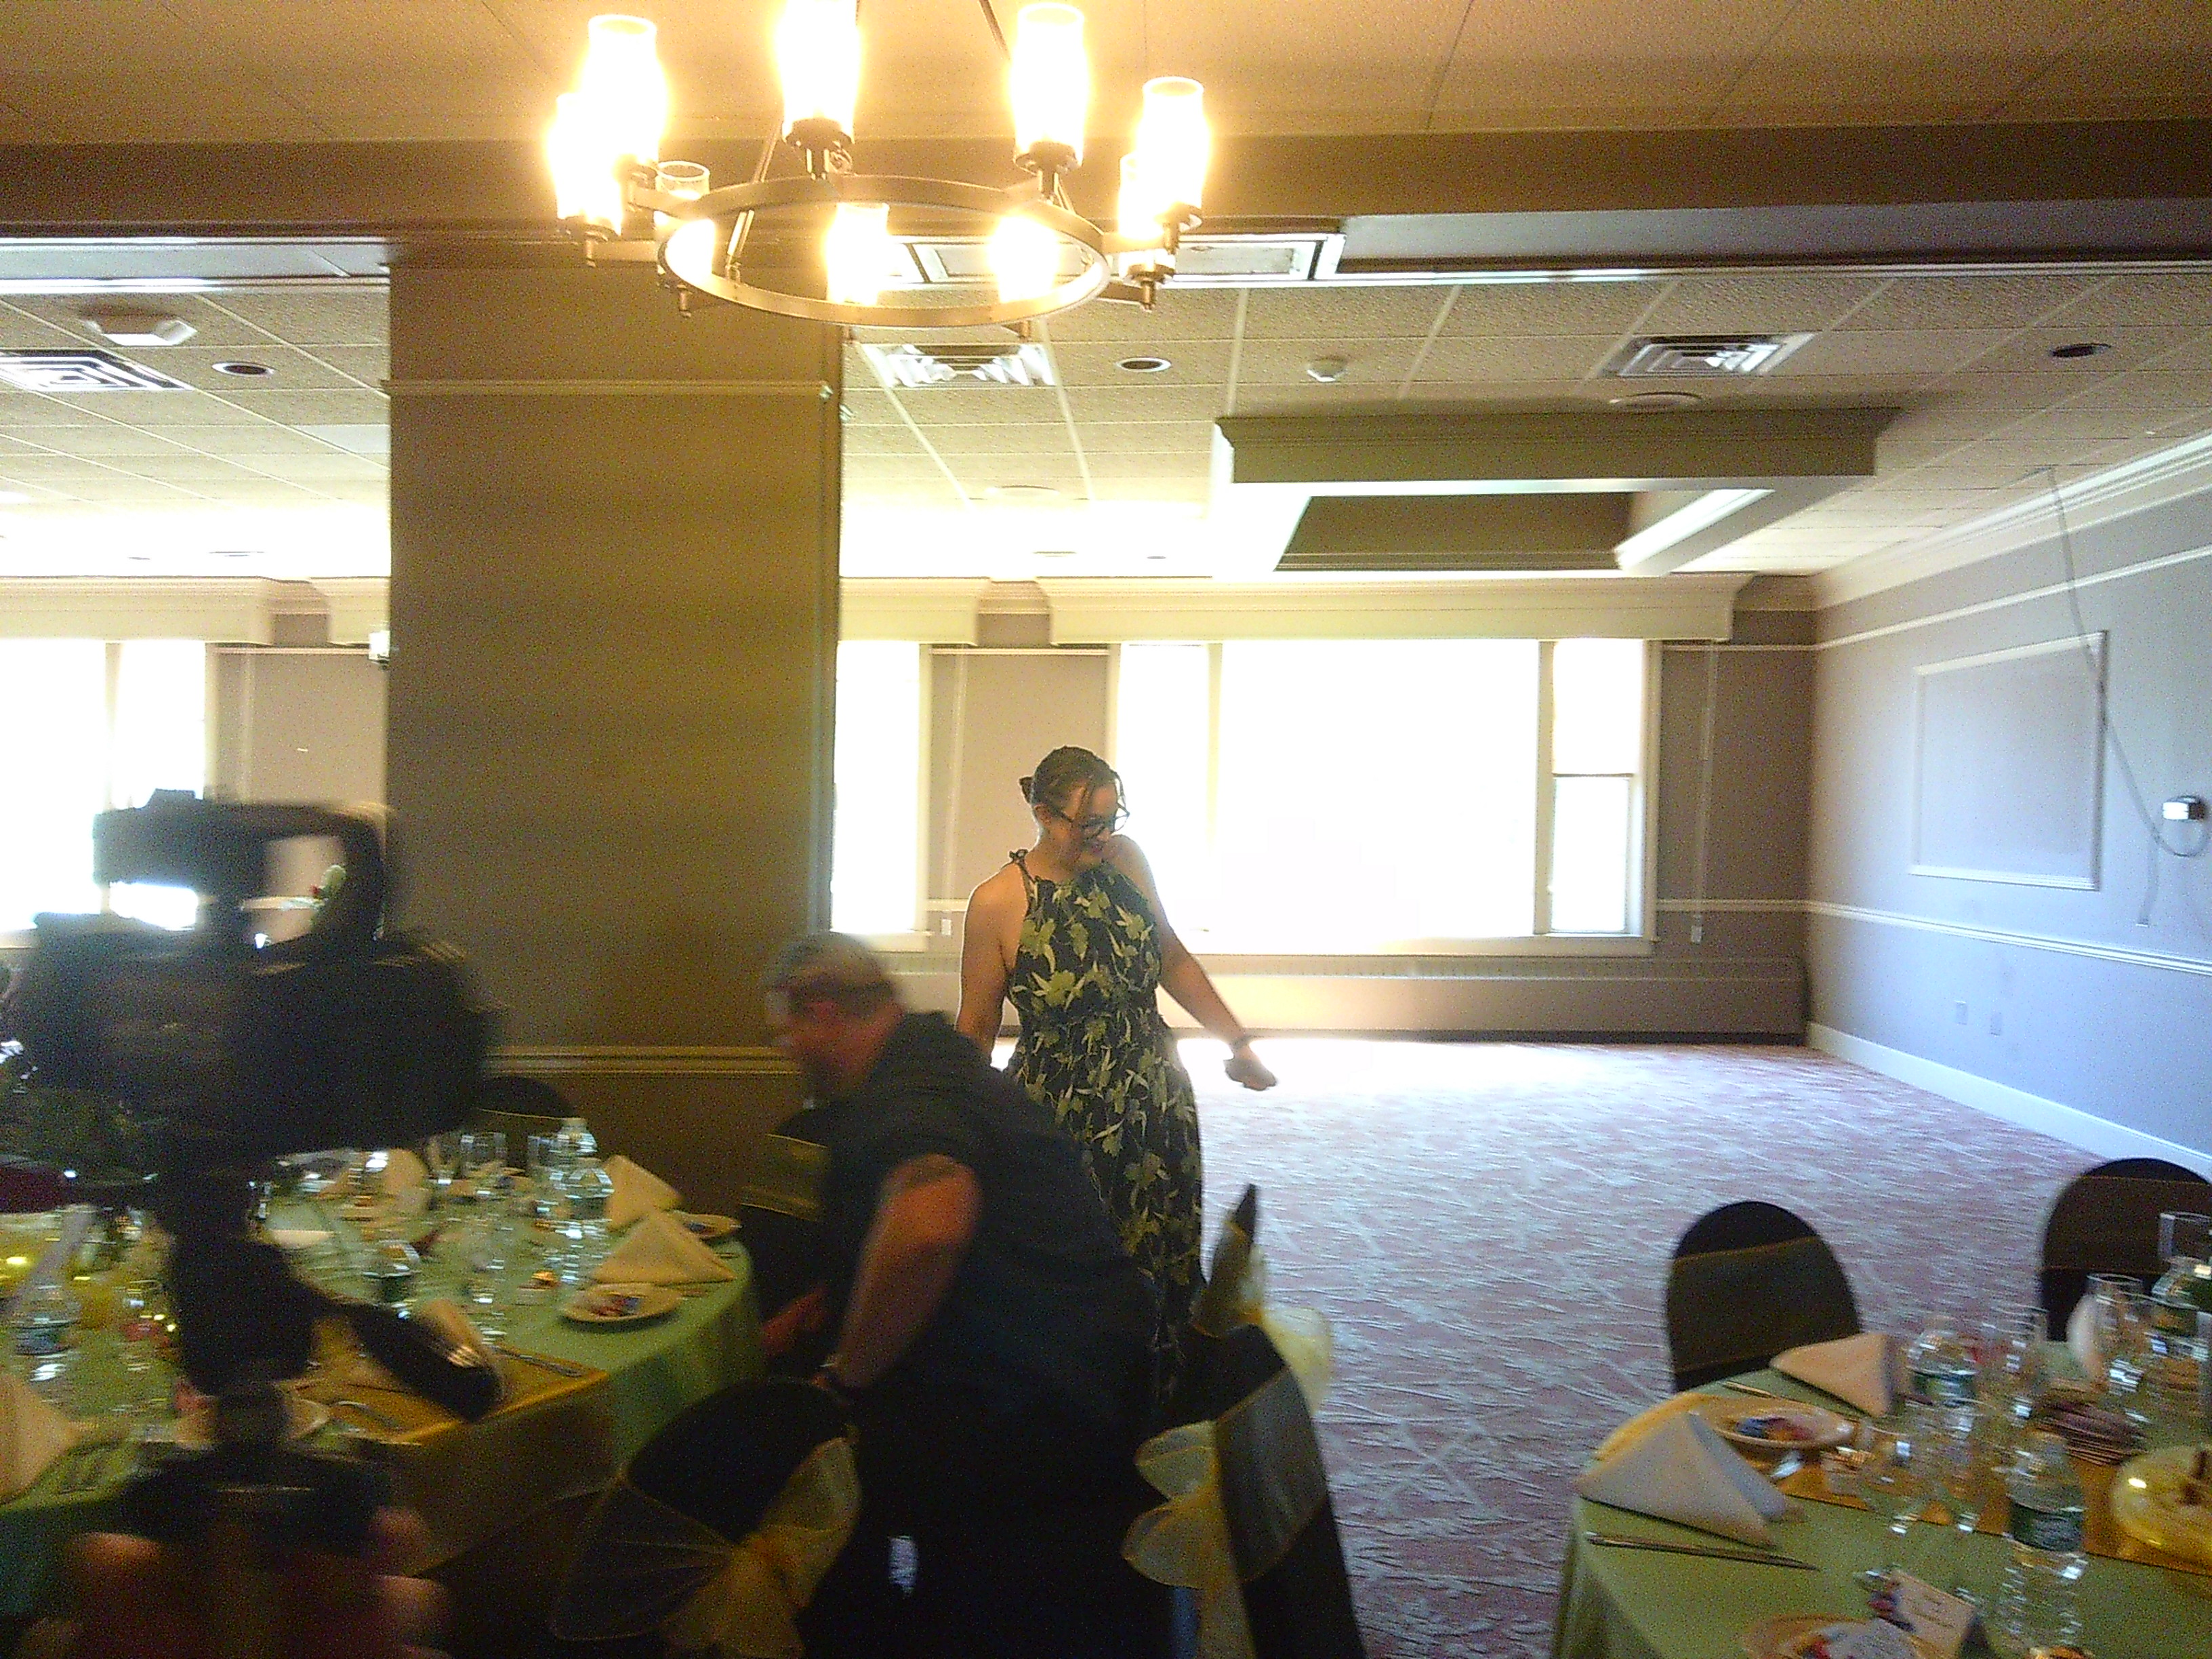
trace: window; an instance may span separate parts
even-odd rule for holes
[[[192,641],[0,640],[0,706],[11,711],[4,811],[0,811],[0,933],[26,930],[40,911],[82,912],[99,909],[101,892],[93,879],[91,819],[104,809],[143,805],[155,788],[203,789],[205,775],[205,647]],[[188,926],[193,919],[194,896],[185,890],[118,884],[110,894],[113,909],[172,927]]]
[[[915,932],[919,924],[922,804],[922,647],[899,641],[858,641],[839,644],[836,672],[837,714],[833,765],[835,802],[831,882],[832,925],[842,932],[877,935]]]
[[[1645,647],[1639,641],[1420,640],[1255,641],[1122,647],[1118,679],[1115,757],[1128,789],[1132,830],[1151,858],[1166,908],[1179,929],[1219,949],[1314,952],[1549,934],[1623,935],[1640,932]]]

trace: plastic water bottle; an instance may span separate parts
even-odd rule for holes
[[[1910,1344],[1906,1353],[1912,1394],[1939,1407],[1948,1407],[1975,1403],[1980,1367],[1973,1346],[1950,1320],[1937,1317]]]
[[[562,1126],[556,1137],[556,1146],[565,1160],[572,1164],[584,1159],[597,1158],[599,1145],[582,1116],[569,1116],[563,1120]]]
[[[1990,1634],[2000,1654],[2018,1656],[2047,1644],[2079,1643],[2083,1632],[2075,1589],[2087,1563],[2082,1547],[2085,1499],[2063,1440],[2054,1433],[2031,1432],[2015,1454],[2008,1478],[2011,1559],[2005,1569]]]
[[[567,1232],[569,1244],[564,1276],[581,1279],[605,1255],[607,1249],[607,1211],[613,1192],[613,1182],[596,1158],[587,1158],[573,1162],[561,1170],[558,1180],[568,1203]]]
[[[33,1391],[66,1415],[74,1413],[70,1376],[81,1305],[65,1285],[49,1275],[33,1281],[19,1291],[10,1316],[10,1345],[23,1377]]]

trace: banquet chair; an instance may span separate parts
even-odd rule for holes
[[[2157,1251],[2159,1215],[2165,1211],[2212,1212],[2212,1182],[2183,1166],[2155,1158],[2130,1158],[2098,1165],[2069,1182],[2055,1200],[2044,1231],[2038,1291],[2052,1335],[2061,1334],[2092,1273],[2110,1273],[2140,1276],[2148,1285],[2165,1270]]]
[[[517,1167],[522,1166],[529,1136],[556,1134],[573,1111],[568,1103],[556,1087],[538,1079],[512,1074],[484,1078],[477,1087],[465,1127],[474,1131],[502,1132],[507,1135],[509,1161]]]
[[[1671,1260],[1665,1295],[1667,1333],[1675,1391],[1688,1390],[1765,1364],[1774,1355],[1794,1346],[1856,1334],[1862,1329],[1848,1277],[1816,1231],[1787,1209],[1764,1201],[1745,1200],[1718,1207],[1695,1221],[1679,1241]]]
[[[1249,1304],[1237,1281],[1249,1268],[1258,1234],[1258,1189],[1249,1185],[1216,1241],[1209,1285],[1184,1336],[1184,1369],[1164,1413],[1170,1427],[1139,1450],[1139,1469],[1193,1468],[1200,1448],[1208,1443],[1231,1557],[1216,1589],[1233,1595],[1242,1610],[1255,1659],[1365,1659],[1334,1515],[1305,1392],[1267,1329],[1235,1311]],[[1131,1543],[1147,1528],[1140,1520]]]

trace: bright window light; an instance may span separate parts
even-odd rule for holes
[[[110,750],[110,799],[118,808],[143,805],[155,789],[182,789],[196,794],[204,792],[206,757],[206,647],[198,641],[155,640],[124,642],[120,647]],[[189,889],[142,884],[117,884],[110,889],[110,903],[115,912],[176,929],[191,927],[196,919],[198,896]]]
[[[1261,949],[1346,949],[1401,939],[1522,936],[1532,931],[1538,647],[1532,641],[1234,641],[1223,646],[1215,845],[1215,929]],[[1441,858],[1415,848],[1449,848]]]
[[[912,932],[919,927],[923,647],[909,642],[865,641],[841,642],[837,658],[834,836],[831,877],[832,925],[841,931],[865,935]]]
[[[1620,776],[1562,776],[1555,779],[1551,921],[1554,933],[1619,933],[1628,930],[1628,860],[1632,842],[1630,818],[1632,779]]]
[[[92,878],[91,818],[107,804],[106,647],[97,640],[0,640],[0,707],[12,711],[9,732],[7,802],[0,815],[0,930],[27,930],[38,911],[87,912],[99,908],[100,893]]]
[[[1639,640],[1574,639],[1558,641],[1553,656],[1554,726],[1553,771],[1561,775],[1632,775],[1638,769],[1643,737],[1643,696],[1645,647]]]
[[[1170,922],[1188,933],[1209,925],[1212,884],[1207,860],[1210,649],[1205,644],[1132,644],[1121,647],[1117,696],[1115,765],[1122,776],[1131,815],[1127,831],[1143,847]]]

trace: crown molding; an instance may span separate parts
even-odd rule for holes
[[[979,640],[979,612],[994,585],[985,579],[921,578],[854,578],[840,581],[840,634],[844,641],[878,640],[937,644],[976,644]]]
[[[1822,572],[1814,578],[1821,609],[1843,604],[2051,539],[2055,533],[2052,504],[2047,495],[2018,502]],[[2212,489],[2212,433],[2206,433],[2153,454],[2059,486],[2069,528],[2075,534],[2118,518]]]
[[[313,581],[327,605],[329,638],[332,645],[366,646],[372,632],[390,628],[389,578],[320,578]]]
[[[288,603],[287,584],[264,578],[18,577],[0,579],[0,636],[125,640],[167,638],[266,645],[275,642],[275,615],[295,608]]]

